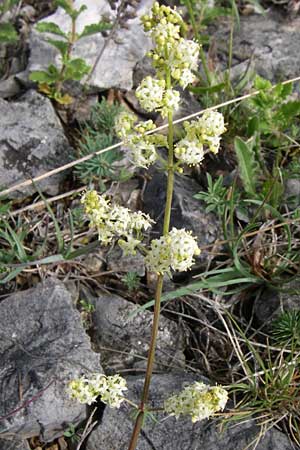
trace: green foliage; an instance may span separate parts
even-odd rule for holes
[[[90,314],[94,312],[95,310],[95,306],[87,301],[85,300],[80,300],[79,302],[81,306],[81,309],[85,312]]]
[[[12,23],[2,21],[1,23],[0,21],[0,44],[3,43],[13,43],[17,41],[18,40],[18,36],[17,32]],[[12,7],[18,3],[18,0],[4,0],[0,5],[0,17],[10,10]]]
[[[101,102],[92,108],[90,119],[85,123],[83,131],[83,137],[79,144],[79,156],[83,157],[90,154],[113,145],[115,141],[114,124],[115,119],[120,110],[120,106],[108,103],[104,98]],[[116,168],[115,163],[122,160],[124,154],[117,149],[112,149],[94,157],[77,165],[74,171],[78,178],[85,183],[94,183],[98,184],[101,191],[105,190],[105,183],[106,179],[123,181],[130,177],[129,173],[121,167]]]
[[[64,433],[64,437],[70,439],[71,443],[75,444],[79,442],[80,440],[80,435],[77,433],[76,428],[73,424],[69,424],[68,427]]]
[[[48,33],[63,38],[59,40],[49,37],[45,40],[58,50],[60,54],[62,63],[60,69],[51,63],[46,70],[39,71],[35,71],[30,74],[30,79],[38,83],[40,91],[44,93],[58,102],[64,104],[68,104],[72,102],[72,98],[62,92],[65,81],[81,81],[85,75],[89,74],[91,67],[81,58],[72,58],[72,50],[75,43],[82,38],[108,29],[112,26],[106,21],[101,21],[97,23],[86,26],[81,34],[76,34],[76,21],[78,17],[87,7],[83,5],[78,9],[74,8],[73,2],[66,0],[57,0],[56,5],[64,9],[71,19],[72,23],[70,32],[66,33],[56,24],[52,22],[43,22],[36,25],[37,32]]]
[[[14,27],[11,23],[0,23],[0,44],[3,43],[8,42],[6,43],[15,42],[18,40],[18,35]]]
[[[140,277],[137,272],[133,271],[129,271],[122,277],[122,281],[126,286],[129,292],[130,292],[134,291],[138,289],[140,284]]]
[[[204,201],[207,205],[205,211],[208,212],[216,211],[219,217],[220,217],[224,214],[224,210],[226,202],[226,198],[227,188],[223,186],[223,176],[221,175],[213,182],[211,175],[207,172],[207,184],[208,182],[207,192],[202,191],[195,195],[194,198]]]
[[[240,138],[236,137],[234,142],[234,146],[237,158],[240,176],[240,178],[243,184],[245,191],[252,196],[255,197],[257,196],[256,188],[257,190],[258,168],[258,164],[256,160],[254,151],[253,150],[253,140],[247,143]]]
[[[273,321],[272,326],[272,335],[276,343],[285,347],[300,348],[300,310],[293,310],[291,311],[287,311],[281,314],[277,319]]]
[[[85,26],[83,32],[79,35],[79,39],[101,32],[103,32],[111,29],[112,28],[112,24],[108,22],[104,21],[102,21],[100,22]]]
[[[52,22],[41,22],[36,25],[36,30],[42,33],[49,33],[54,34],[59,36],[63,36],[66,40],[67,38],[67,34],[56,24]]]

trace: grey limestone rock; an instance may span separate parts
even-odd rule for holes
[[[80,318],[79,312],[74,309],[70,294],[61,282],[54,279],[50,279],[34,288],[14,294],[0,302],[0,439],[23,439],[34,436],[39,436],[41,440],[50,441],[61,435],[70,423],[77,424],[86,418],[86,407],[69,398],[67,387],[69,381],[84,374],[102,371],[98,355],[92,351],[89,339],[84,330]]]
[[[128,89],[132,87],[133,70],[137,62],[143,58],[145,54],[151,47],[151,42],[144,32],[140,23],[140,16],[146,12],[152,5],[152,0],[142,0],[139,4],[136,11],[137,17],[129,20],[124,28],[119,28],[115,39],[111,39],[107,45],[92,77],[89,82],[89,85],[101,89],[115,88]],[[43,34],[33,31],[31,36],[30,43],[31,52],[29,64],[29,72],[36,70],[41,70],[47,68],[50,63],[60,64],[60,57],[57,51],[45,41],[45,34]],[[85,26],[100,21],[103,16],[114,18],[116,13],[105,0],[100,0],[96,2],[93,0],[75,0],[74,5],[77,9],[86,4],[87,9],[81,13],[77,21],[77,32],[82,32]],[[100,33],[80,39],[75,45],[73,55],[76,57],[84,58],[87,64],[93,66],[100,51],[103,47],[105,43],[105,37]],[[71,26],[69,18],[61,8],[58,8],[56,12],[42,21],[50,21],[55,23],[61,27],[65,32],[69,31]]]
[[[299,55],[300,37],[300,17],[293,20],[285,20],[271,9],[264,15],[253,14],[248,16],[241,16],[240,29],[234,33],[233,48],[233,72],[241,73],[245,71],[247,66],[251,59],[253,59],[253,64],[252,68],[262,76],[274,82],[299,76],[300,53]],[[224,18],[224,22],[219,25],[214,35],[218,48],[220,54],[226,55],[228,51],[228,42],[230,31],[230,21]],[[227,56],[224,57],[224,67],[226,63]],[[243,67],[242,71],[239,67]]]
[[[4,440],[0,439],[0,450],[30,450],[30,447],[27,441],[11,440],[12,441]]]
[[[137,450],[228,450],[244,450],[257,436],[260,429],[252,422],[227,428],[221,433],[213,420],[193,423],[189,418],[181,418],[177,420],[173,417],[163,420],[164,414],[156,414],[158,424],[148,420],[145,425],[138,441]],[[127,450],[133,427],[133,422],[124,403],[119,410],[111,409],[106,407],[100,425],[91,433],[86,446],[86,450]],[[181,391],[185,384],[193,383],[195,376],[180,374],[166,374],[153,376],[150,392],[150,400],[149,404],[151,408],[160,408],[164,399],[176,392]],[[285,435],[274,429],[268,432],[258,445],[255,450],[292,450],[292,446]],[[128,398],[137,403],[139,402],[143,386],[143,377],[130,377],[128,381]],[[254,445],[250,449],[254,449]]]
[[[171,227],[184,228],[187,230],[192,230],[198,241],[198,246],[210,244],[220,237],[220,226],[214,214],[205,212],[205,208],[201,202],[192,197],[201,190],[201,186],[197,184],[194,180],[185,176],[180,176],[176,175],[175,180],[172,207]],[[162,232],[162,224],[166,193],[166,175],[162,172],[155,172],[152,178],[146,187],[143,198],[144,202],[144,211],[149,214],[157,223],[153,228],[155,235]],[[200,254],[199,261],[207,261],[207,252],[204,251]]]
[[[93,317],[93,322],[95,329],[95,339],[98,343],[101,354],[103,366],[107,369],[113,369],[117,371],[126,368],[145,368],[150,339],[153,315],[150,311],[143,311],[133,316],[138,307],[119,296],[104,293],[93,299],[95,310]],[[184,337],[182,331],[176,323],[170,320],[165,317],[161,316],[158,335],[158,339],[156,355],[156,367],[161,367],[167,371],[169,367],[173,370],[183,365],[185,360],[183,352],[184,348]]]
[[[8,187],[24,180],[38,175],[70,161],[71,149],[59,120],[49,99],[48,99],[32,90],[23,95],[17,102],[10,102],[0,99],[0,187]],[[59,186],[65,176],[65,172],[53,176],[39,183],[40,189],[52,195],[58,194]],[[21,197],[34,191],[32,187],[13,192],[12,196]]]

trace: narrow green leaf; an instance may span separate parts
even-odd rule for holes
[[[241,180],[243,184],[245,191],[255,196],[256,192],[257,175],[258,171],[258,165],[255,159],[255,155],[251,147],[239,137],[236,137],[234,141],[234,146],[237,157],[240,175]]]
[[[212,86],[205,87],[201,86],[197,86],[195,87],[191,86],[187,89],[195,94],[213,93],[222,91],[224,89],[225,85],[225,83],[219,83],[219,84]]]

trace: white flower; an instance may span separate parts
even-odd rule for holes
[[[171,267],[176,271],[185,271],[189,269],[192,265],[194,261],[193,257],[200,254],[200,249],[199,249],[195,238],[191,234],[191,232],[188,232],[183,229],[178,229],[174,228],[169,232],[168,239],[170,241]]]
[[[153,239],[151,242],[151,248],[145,258],[145,263],[149,270],[161,274],[166,273],[170,273],[171,257],[170,245],[166,241],[165,236],[162,236],[158,239]]]
[[[127,137],[131,132],[134,124],[137,120],[137,117],[133,114],[128,111],[123,111],[116,117],[115,122],[115,129],[117,136],[121,138],[122,139],[126,139]]]
[[[212,153],[217,154],[220,146],[220,142],[221,138],[218,136],[204,136],[204,142],[209,148],[209,149]]]
[[[194,74],[192,73],[190,69],[183,69],[181,73],[178,81],[180,85],[181,86],[185,89],[188,85],[194,82],[196,78]]]
[[[127,240],[121,239],[118,240],[118,244],[122,250],[124,255],[126,256],[129,255],[135,255],[136,253],[136,247],[142,242],[138,239],[136,239],[131,236],[129,236],[128,235]]]
[[[151,77],[152,76],[148,76],[143,79],[141,83],[136,90],[136,95],[141,105],[145,110],[150,111],[156,110],[162,106],[163,97],[165,88],[165,81],[156,79]]]
[[[150,142],[146,138],[142,138],[135,143],[131,142],[128,143],[131,153],[132,160],[134,164],[138,167],[142,167],[147,168],[156,161],[157,157],[156,148],[155,150],[155,145]],[[137,140],[135,138],[134,142]]]
[[[161,114],[163,118],[167,117],[169,112],[173,112],[179,108],[180,100],[180,95],[178,91],[171,89],[167,89],[165,92],[163,100],[163,106],[161,110]]]
[[[170,273],[171,268],[176,271],[186,271],[191,267],[194,261],[193,257],[200,253],[196,240],[191,234],[183,229],[179,229],[173,228],[168,234],[157,239],[151,240],[151,248],[145,258],[146,265],[150,270],[161,274],[166,273]]]
[[[146,230],[151,226],[153,222],[149,216],[141,212],[136,212],[132,213],[129,209],[118,205],[112,205],[102,196],[98,195],[96,191],[90,191],[83,196],[82,201],[85,207],[85,211],[90,221],[90,225],[96,227],[98,232],[99,240],[105,245],[109,244],[113,239],[115,237],[125,237],[127,240],[127,248],[132,247],[135,239],[140,244],[142,237],[142,231]]]
[[[96,401],[97,397],[101,395],[101,401],[114,408],[119,408],[124,399],[123,392],[127,390],[126,384],[126,380],[119,375],[109,376],[102,374],[95,374],[90,378],[82,377],[69,383],[69,391],[71,398],[76,399],[81,403],[86,404],[90,404]]]
[[[164,410],[171,415],[173,415],[177,418],[181,415],[190,415],[193,423],[210,417],[216,412],[224,409],[228,399],[228,392],[220,386],[211,387],[201,382],[195,382],[195,383],[184,388],[182,392],[167,399],[164,403]]]
[[[223,114],[220,113],[216,111],[207,111],[198,120],[201,131],[204,136],[218,136],[224,133],[226,130],[224,123],[224,119]]]
[[[191,40],[181,39],[178,44],[176,48],[176,57],[180,62],[180,63],[191,70],[196,70],[198,66],[199,52],[199,44],[194,41]]]
[[[204,158],[204,154],[203,145],[199,141],[195,140],[191,140],[184,138],[177,143],[174,150],[175,155],[180,162],[184,164],[191,165],[196,165],[201,163]]]
[[[131,213],[131,217],[130,226],[131,230],[137,231],[146,230],[151,227],[154,222],[150,217],[148,214],[145,214],[139,211],[140,212],[137,212]]]

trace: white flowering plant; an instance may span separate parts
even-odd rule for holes
[[[129,450],[135,449],[144,418],[147,414],[147,404],[150,384],[153,368],[160,312],[160,306],[164,275],[171,275],[172,271],[185,272],[192,267],[195,257],[201,253],[196,238],[190,230],[170,228],[171,210],[175,171],[183,172],[185,166],[200,165],[207,152],[218,153],[221,136],[226,130],[222,113],[207,110],[199,119],[184,123],[184,137],[174,144],[173,116],[180,106],[180,95],[178,87],[184,88],[195,80],[195,72],[198,68],[199,44],[184,37],[185,25],[177,10],[155,2],[150,13],[142,17],[143,29],[152,37],[154,46],[149,54],[156,72],[155,77],[146,76],[136,90],[136,95],[142,107],[147,111],[155,111],[168,121],[168,136],[157,133],[155,125],[151,119],[140,123],[135,115],[127,111],[122,111],[116,119],[115,128],[117,134],[129,150],[132,162],[138,167],[146,169],[160,158],[167,173],[166,198],[162,236],[152,240],[148,248],[144,242],[144,235],[151,227],[154,222],[148,215],[141,212],[133,212],[122,206],[112,204],[109,199],[93,191],[87,191],[81,199],[91,226],[97,229],[100,243],[107,245],[115,239],[125,254],[135,254],[139,249],[145,258],[145,264],[148,270],[157,274],[153,325],[143,392],[140,405],[136,405],[137,411],[135,426],[129,446]],[[220,386],[211,387],[197,382],[165,401],[165,412],[176,417],[182,414],[189,415],[193,422],[209,417],[218,411],[224,409],[227,399],[227,392]],[[71,396],[84,403],[92,404],[99,395],[104,402],[113,407],[118,407],[124,399],[123,393],[126,389],[126,381],[117,375],[112,379],[103,375],[91,379],[83,378],[70,382]],[[158,147],[167,148],[167,160],[163,159],[157,152]]]

